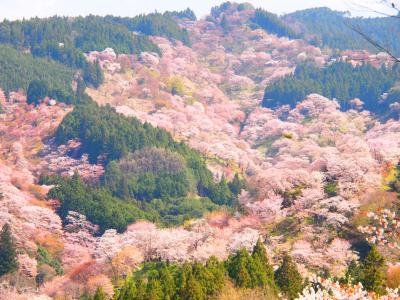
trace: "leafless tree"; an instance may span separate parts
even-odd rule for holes
[[[383,16],[393,18],[400,19],[400,4],[400,0],[378,0],[374,1],[358,0],[345,0],[346,3],[355,10],[372,13]],[[400,58],[397,57],[389,47],[382,44],[365,33],[360,27],[350,23],[351,22],[346,22],[346,25],[358,34],[377,49],[382,52],[386,53],[392,58],[395,63],[400,63]],[[400,20],[399,21],[399,27],[400,25]]]

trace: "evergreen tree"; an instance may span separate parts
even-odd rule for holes
[[[11,230],[10,226],[7,222],[3,227],[0,233],[0,276],[16,270],[18,265],[16,258],[16,251],[13,239],[11,234]]]
[[[94,84],[97,89],[104,81],[104,75],[99,62],[97,59],[94,65],[94,69],[95,73],[96,83]]]
[[[275,274],[275,279],[277,284],[282,292],[291,300],[296,298],[303,289],[303,281],[295,263],[294,263],[289,255],[285,254],[283,261],[281,265],[278,269]]]
[[[223,285],[224,285],[225,275],[226,270],[225,269],[223,263],[220,262],[216,257],[212,256],[213,257],[210,257],[206,263],[206,267],[208,271],[212,274],[212,278],[208,288],[208,294],[215,294],[222,289]]]
[[[97,289],[95,294],[93,300],[107,300],[107,298],[102,288],[101,287]]]
[[[378,251],[375,244],[368,253],[364,260],[362,262],[360,270],[361,270],[361,282],[366,290],[375,292],[382,295],[384,283],[384,267],[385,261],[381,254]]]
[[[163,299],[168,300],[174,299],[173,298],[176,289],[175,285],[174,278],[170,270],[167,265],[163,264],[160,270],[159,271],[159,275],[161,283],[162,283]]]
[[[249,266],[251,270],[250,264],[252,264],[252,257],[248,254],[247,250],[243,248],[239,250],[236,254],[230,257],[227,262],[227,268],[229,276],[232,278],[237,286],[245,288],[251,287],[251,277],[249,273]]]
[[[43,100],[48,94],[48,86],[46,82],[39,80],[34,80],[29,84],[27,92],[27,101],[29,104],[33,104],[36,106],[40,104],[40,100]]]
[[[236,173],[232,181],[228,183],[229,188],[234,195],[236,195],[240,194],[241,190],[245,188],[245,184],[243,180],[240,179],[238,174]]]
[[[192,300],[202,300],[206,299],[206,295],[205,295],[204,291],[199,283],[196,279],[193,274],[190,274],[188,278],[186,288],[185,290],[183,299]]]
[[[151,300],[160,300],[164,299],[164,296],[162,287],[161,283],[158,279],[154,278],[151,278],[148,283],[147,286],[147,288],[146,299]]]
[[[223,15],[222,19],[220,24],[221,26],[224,31],[224,32],[228,32],[229,30],[229,23],[225,15]]]
[[[261,239],[259,239],[254,247],[252,255],[255,265],[263,271],[259,271],[259,273],[264,273],[265,275],[266,283],[272,287],[275,287],[274,277],[274,273],[273,268],[269,261],[264,244],[262,243]],[[259,282],[259,286],[263,282]]]
[[[137,294],[136,284],[133,278],[134,277],[131,277],[127,279],[115,298],[118,300],[135,299],[135,298]]]

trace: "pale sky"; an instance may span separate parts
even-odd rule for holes
[[[211,7],[218,5],[227,0],[0,0],[0,18],[15,19],[28,18],[36,16],[43,17],[55,15],[66,15],[71,16],[93,14],[101,15],[110,14],[121,16],[134,16],[141,13],[148,13],[156,11],[163,12],[166,10],[182,10],[188,7],[195,11],[197,17],[202,17],[210,12]],[[355,10],[355,6],[350,3],[356,2],[361,3],[369,6],[373,2],[380,2],[371,0],[256,0],[240,1],[234,2],[249,2],[258,7],[263,7],[269,11],[281,14],[307,8],[326,6],[336,10],[352,11],[353,15],[371,15],[370,12]]]

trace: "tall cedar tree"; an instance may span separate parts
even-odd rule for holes
[[[93,300],[107,300],[107,297],[104,292],[102,288],[98,288],[96,291],[96,292],[94,296]]]
[[[48,87],[47,83],[41,80],[34,80],[29,84],[27,92],[27,101],[29,104],[33,104],[36,106],[40,104],[40,100],[43,100],[48,94]]]
[[[384,269],[385,261],[382,255],[377,250],[376,246],[372,246],[372,247],[363,261],[361,265],[361,282],[366,290],[375,292],[382,295],[384,283]]]
[[[265,272],[267,284],[274,288],[275,288],[274,273],[273,268],[269,261],[266,251],[265,247],[261,239],[258,239],[258,240],[253,250],[252,257],[256,264],[260,263],[263,270]]]
[[[303,281],[295,263],[294,263],[289,255],[285,254],[283,261],[281,265],[278,269],[275,274],[275,279],[277,284],[283,293],[291,300],[296,298],[303,289]]]
[[[18,265],[16,258],[16,251],[13,239],[11,234],[11,230],[10,226],[7,222],[3,227],[0,236],[0,276],[16,270]]]

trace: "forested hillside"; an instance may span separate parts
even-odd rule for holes
[[[90,100],[87,104],[78,105],[73,112],[66,116],[56,131],[56,142],[62,144],[77,138],[82,144],[81,151],[88,154],[90,161],[95,162],[101,159],[107,166],[99,187],[94,189],[84,185],[78,177],[70,179],[42,177],[42,183],[57,183],[57,187],[50,191],[49,198],[62,200],[59,213],[65,219],[70,211],[76,211],[87,216],[90,221],[99,225],[102,230],[114,228],[122,232],[128,224],[141,219],[146,219],[163,224],[179,224],[188,219],[201,216],[206,212],[214,210],[223,205],[230,207],[237,205],[237,196],[245,184],[236,176],[230,184],[223,178],[219,183],[215,183],[212,175],[200,154],[183,143],[175,142],[169,133],[145,123],[141,124],[137,119],[125,117],[117,113],[110,107],[100,107]]]
[[[283,22],[282,22],[278,16],[265,10],[261,9],[256,9],[254,16],[251,20],[253,26],[256,28],[258,27],[264,29],[266,32],[278,35],[280,37],[297,38],[301,37],[295,33],[292,29]]]
[[[396,43],[389,36],[387,19],[353,19],[327,9],[312,9],[281,17],[268,11],[268,4],[259,9],[248,3],[226,2],[212,8],[210,15],[199,20],[191,9],[134,16],[132,10],[121,16],[52,17],[0,22],[0,299],[143,300],[230,300],[247,299],[330,300],[347,299],[384,300],[399,299],[400,275],[400,221],[399,214],[400,178],[400,68],[389,55],[371,53],[372,48],[340,24],[348,21],[357,22],[382,42]]]
[[[398,42],[400,31],[400,27],[398,22],[398,18],[390,17],[364,18],[356,17],[357,18],[349,17],[348,13],[333,11],[328,8],[314,8],[300,11],[286,15],[282,17],[283,21],[290,25],[295,31],[304,35],[310,41],[319,46],[323,46],[341,50],[352,49],[368,49],[372,51],[379,51],[350,27],[354,27],[363,32],[373,40],[386,47],[395,55],[400,56],[400,46]]]
[[[382,67],[377,69],[369,65],[363,65],[354,67],[350,64],[343,62],[336,62],[325,68],[321,68],[308,64],[298,65],[293,75],[290,75],[278,80],[266,88],[263,100],[263,106],[268,107],[276,107],[287,104],[293,107],[309,94],[314,93],[320,94],[331,99],[337,99],[341,105],[342,109],[356,108],[350,101],[356,98],[360,99],[364,102],[363,107],[372,112],[384,112],[388,110],[389,102],[382,104],[380,101],[382,95],[388,92],[398,78],[399,74],[399,70],[398,66],[391,68]]]
[[[26,92],[31,81],[36,80],[47,81],[50,90],[57,90],[69,94],[72,92],[71,84],[73,79],[74,70],[57,62],[43,58],[35,58],[30,54],[22,53],[11,47],[6,45],[0,45],[0,87],[7,92],[14,91],[22,88]]]

